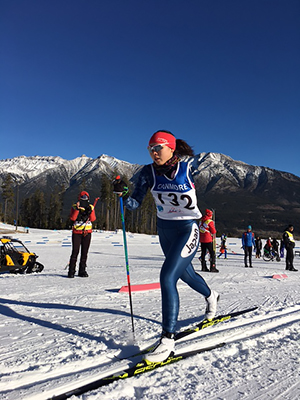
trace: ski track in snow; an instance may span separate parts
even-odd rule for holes
[[[67,279],[65,267],[70,255],[70,231],[51,231],[31,230],[29,234],[12,235],[21,239],[31,251],[36,252],[45,268],[41,274],[20,275],[0,274],[1,293],[0,298],[1,319],[0,324],[1,347],[0,352],[0,400],[42,400],[124,368],[133,361],[117,361],[115,356],[124,357],[150,345],[157,340],[161,330],[161,302],[159,290],[133,293],[135,341],[132,336],[128,293],[118,293],[120,287],[127,284],[122,232],[94,232],[88,262],[89,279]],[[300,398],[299,340],[300,300],[299,288],[300,272],[286,272],[284,261],[268,263],[254,258],[253,269],[244,268],[240,239],[228,238],[228,259],[216,259],[220,274],[203,273],[207,283],[221,294],[218,315],[258,305],[259,309],[193,335],[187,340],[183,339],[176,344],[177,351],[198,348],[224,341],[226,345],[222,348],[207,352],[134,378],[116,382],[74,398],[85,400],[104,399],[148,399],[269,400],[295,400]],[[160,269],[163,259],[157,236],[131,234],[127,235],[131,284],[158,282]],[[177,330],[196,324],[204,316],[205,300],[180,281],[178,285],[181,303]],[[194,260],[194,268],[200,272],[199,251]],[[288,279],[273,279],[273,274],[288,274]],[[295,267],[300,268],[300,258],[295,256]]]

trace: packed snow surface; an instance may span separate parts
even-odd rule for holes
[[[132,354],[156,341],[161,333],[161,303],[160,290],[151,290],[132,293],[135,335],[133,337],[128,293],[118,292],[127,282],[122,232],[94,232],[88,260],[89,278],[68,279],[66,270],[71,250],[71,232],[31,230],[27,233],[13,233],[12,237],[21,239],[28,248],[39,256],[38,261],[46,266],[41,274],[16,275],[4,273],[0,275],[1,294],[0,299],[0,336],[1,340],[0,359],[0,399],[11,400],[21,399],[40,400],[47,399],[131,365],[132,360],[117,361],[116,356],[122,357]],[[221,294],[218,315],[258,305],[257,310],[200,332],[176,344],[177,351],[198,348],[225,341],[225,346],[132,378],[118,381],[75,398],[87,400],[140,399],[146,400],[163,399],[248,400],[300,399],[299,327],[300,313],[300,272],[286,272],[284,260],[271,262],[254,259],[252,269],[244,267],[240,239],[228,238],[228,259],[221,258],[216,261],[220,274],[202,273],[207,283]],[[131,285],[157,283],[163,258],[157,236],[127,233]],[[204,317],[205,299],[180,281],[178,285],[181,300],[178,330],[193,325]],[[199,252],[194,260],[194,268],[200,273]],[[300,270],[300,256],[295,256],[295,267]],[[272,276],[286,274],[286,278]],[[299,252],[299,241],[295,250]]]

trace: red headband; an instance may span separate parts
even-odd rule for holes
[[[172,134],[165,132],[161,131],[157,131],[159,132],[154,133],[150,139],[149,142],[149,146],[157,144],[165,144],[174,151],[176,148],[176,139]]]

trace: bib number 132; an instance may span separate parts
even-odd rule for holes
[[[162,197],[162,193],[159,193],[158,196],[159,201],[163,204],[165,204],[166,200],[167,202],[174,206],[182,206],[187,209],[191,210],[195,209],[195,206],[192,205],[192,199],[189,195],[185,194],[183,194],[179,196],[175,193],[168,193],[167,197],[169,197],[169,199],[165,200]]]

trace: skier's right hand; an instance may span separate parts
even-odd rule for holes
[[[123,197],[128,197],[128,193],[129,189],[125,182],[123,181],[119,175],[114,179],[113,184],[113,192],[117,194],[118,196]]]

